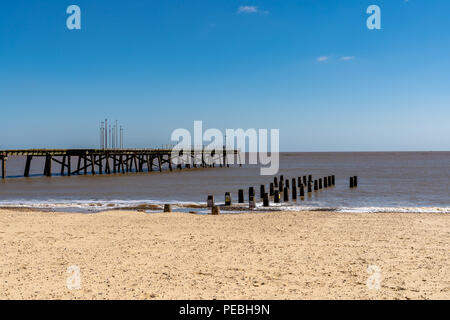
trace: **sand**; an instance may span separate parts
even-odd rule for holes
[[[93,214],[60,213],[2,210],[0,212],[0,299],[433,299],[450,299],[450,216],[445,214],[380,213],[284,212],[231,214],[216,216],[181,213],[164,213],[150,214],[142,212],[112,211]],[[67,278],[74,275],[73,271],[68,273],[67,268],[74,265],[80,268],[81,289],[67,289]],[[372,276],[367,269],[373,270],[380,271]]]

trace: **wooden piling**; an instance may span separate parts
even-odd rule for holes
[[[280,194],[278,190],[275,190],[274,195],[274,203],[280,203]]]
[[[24,173],[24,177],[29,177],[30,169],[32,158],[34,156],[28,155],[26,161],[25,169]]]
[[[318,180],[314,180],[314,191],[318,191]]]
[[[322,189],[322,178],[319,178],[318,181],[319,185],[318,188],[321,189]]]
[[[45,175],[49,177],[52,175],[52,156],[50,155],[46,155],[45,162],[44,175]]]
[[[274,177],[274,182],[273,183],[275,188],[278,188],[278,178],[276,177]]]
[[[296,200],[297,198],[297,188],[296,184],[293,184],[292,189],[292,200]]]
[[[208,195],[207,200],[207,207],[213,207],[214,205],[214,196],[212,195]]]
[[[232,203],[231,195],[230,192],[226,192],[225,195],[225,204],[226,206],[230,206]]]
[[[238,203],[244,203],[244,191],[243,189],[239,189],[238,192]]]
[[[305,176],[307,175],[303,176],[303,184],[306,185],[307,185],[307,176]]]
[[[265,185],[260,185],[260,199],[263,199],[265,192]]]
[[[249,196],[255,196],[255,192],[254,187],[249,187],[249,191],[248,192]]]
[[[283,197],[283,201],[288,202],[289,200],[289,189],[286,185],[284,188]]]
[[[214,205],[211,209],[211,215],[219,215],[220,213],[220,207],[215,205],[215,207]]]
[[[253,209],[257,207],[256,206],[255,195],[249,195],[249,209]]]
[[[357,187],[358,186],[357,177],[358,176],[355,176],[353,177],[354,187]]]
[[[263,197],[263,206],[265,207],[269,207],[269,197],[268,193],[265,193]]]
[[[304,184],[301,184],[299,188],[300,188],[300,197],[303,198],[304,196]]]
[[[312,192],[312,185],[311,181],[308,181],[307,184],[307,192],[310,193]]]
[[[331,176],[332,180],[332,184],[334,187],[335,183],[335,175],[333,175]]]
[[[354,177],[350,177],[349,185],[351,189],[352,188],[354,187]]]
[[[269,194],[271,196],[275,195],[274,194],[274,183],[270,183]]]
[[[70,154],[67,158],[68,162],[67,163],[67,175],[70,176],[71,176],[71,158]]]
[[[5,179],[6,177],[6,162],[7,158],[5,156],[1,156],[1,167],[2,179]]]
[[[63,156],[62,159],[61,166],[60,175],[63,176],[64,176],[65,166],[66,160],[66,156]]]

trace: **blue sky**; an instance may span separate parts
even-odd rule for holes
[[[194,120],[203,120],[204,128],[279,128],[281,151],[450,150],[450,0],[410,0],[362,1],[356,0],[212,1],[106,1],[2,0],[0,8],[0,148],[58,147],[97,147],[99,122],[106,117],[119,120],[125,127],[125,145],[131,147],[150,147],[169,143],[171,132],[178,127],[192,130]],[[72,4],[81,6],[82,30],[68,30],[66,8]],[[381,6],[382,30],[368,30],[366,8],[372,4]]]

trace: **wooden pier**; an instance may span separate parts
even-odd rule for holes
[[[180,164],[177,164],[176,169],[191,168],[200,168],[214,167],[216,164],[221,167],[229,167],[230,163],[227,160],[227,154],[237,155],[238,164],[241,165],[239,154],[238,150],[224,148],[219,150],[191,149],[190,156],[183,155],[183,151],[173,152],[171,148],[157,149],[38,149],[16,150],[0,150],[1,170],[1,175],[2,179],[6,179],[6,163],[8,157],[17,156],[22,156],[26,157],[24,172],[24,177],[29,177],[31,165],[33,158],[44,158],[43,175],[48,176],[52,176],[52,166],[55,162],[59,166],[61,175],[65,175],[110,174],[133,172],[143,172],[162,171],[165,163],[171,172],[173,169],[174,152]],[[73,161],[76,161],[76,166],[72,165]]]

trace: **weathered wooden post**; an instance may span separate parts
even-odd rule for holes
[[[286,185],[284,188],[283,197],[284,197],[283,201],[288,202],[289,200],[289,189]]]
[[[311,181],[308,181],[307,184],[307,192],[310,193],[312,192],[312,185]]]
[[[68,156],[67,171],[67,175],[70,176],[71,176],[71,157],[69,154]]]
[[[172,205],[170,204],[164,204],[164,208],[163,212],[172,212]]]
[[[61,167],[60,175],[63,176],[64,176],[65,166],[66,161],[66,157],[65,154],[62,158]]]
[[[214,196],[212,195],[208,195],[207,200],[207,207],[213,207],[214,205]]]
[[[232,203],[231,196],[230,192],[226,192],[225,195],[225,204],[226,206],[230,206]]]
[[[275,190],[274,195],[274,203],[280,203],[280,194],[278,190]]]
[[[297,186],[296,181],[296,179],[294,178],[292,178],[292,187]]]
[[[357,180],[357,176],[354,176],[353,179],[354,183],[354,187],[357,187],[358,183]]]
[[[302,183],[302,177],[298,177],[297,185],[299,188]]]
[[[292,200],[296,200],[297,198],[297,187],[295,183],[294,183],[292,187]]]
[[[276,177],[274,177],[274,182],[273,183],[275,188],[278,188],[278,178]]]
[[[260,198],[263,199],[265,192],[265,185],[260,185]]]
[[[305,174],[303,177],[303,184],[306,185],[307,185],[307,177]]]
[[[314,180],[314,191],[318,191],[318,180]]]
[[[285,182],[285,185],[289,190],[290,186],[289,180],[288,178]]]
[[[283,193],[284,189],[284,185],[283,181],[280,180],[278,189],[281,194]]]
[[[312,175],[308,175],[308,181],[312,181]]]
[[[32,158],[32,156],[30,155],[28,155],[26,160],[26,164],[24,173],[24,177],[29,177],[30,169]]]
[[[255,196],[255,192],[254,187],[249,187],[249,191],[248,192],[249,196]]]
[[[220,214],[220,210],[219,206],[214,205],[211,209],[211,215],[218,215]]]
[[[328,177],[324,177],[324,188],[327,188],[328,186]]]
[[[244,203],[244,191],[243,189],[239,189],[238,192],[238,203]]]
[[[302,183],[300,186],[300,197],[303,198],[304,198],[304,186]]]
[[[252,209],[256,208],[255,195],[249,195],[249,208]]]
[[[268,193],[265,193],[263,199],[263,206],[265,207],[269,207],[269,197]]]
[[[45,163],[45,167],[44,171],[46,176],[50,177],[52,174],[52,156],[50,155],[46,155]]]
[[[350,188],[353,188],[354,186],[354,178],[352,177],[350,177],[350,181],[349,185],[350,183]]]
[[[319,178],[318,182],[319,184],[319,189],[322,189],[322,178]]]
[[[0,155],[1,161],[1,165],[2,179],[5,179],[6,177],[6,161],[7,159],[6,155],[2,155],[1,157]]]
[[[274,184],[272,183],[270,183],[269,195],[272,196],[274,195]]]

